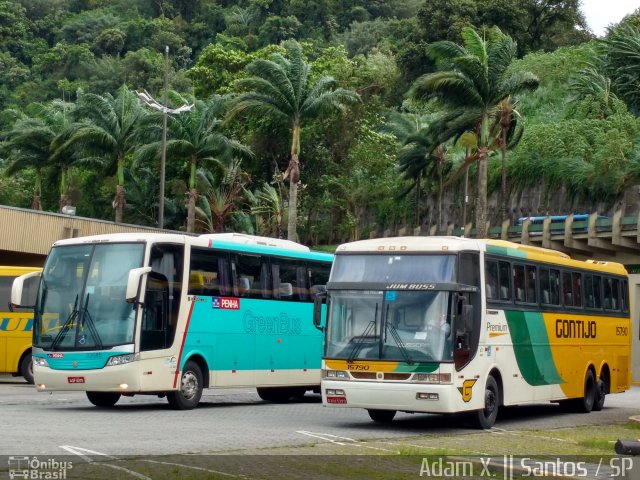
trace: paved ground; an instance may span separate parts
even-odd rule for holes
[[[364,410],[327,408],[322,406],[318,395],[308,395],[303,402],[284,405],[271,404],[261,401],[253,389],[207,390],[200,406],[193,411],[172,411],[164,399],[142,396],[122,399],[114,409],[99,409],[92,406],[83,393],[62,392],[39,393],[20,379],[0,375],[0,455],[27,454],[60,454],[67,445],[115,455],[214,452],[218,453],[286,446],[332,443],[339,437],[360,440],[406,438],[429,434],[466,435],[473,432],[462,418],[433,415],[400,413],[391,424],[377,424],[371,421]],[[640,387],[621,394],[608,396],[603,411],[585,415],[564,413],[556,405],[545,404],[507,409],[499,418],[496,428],[510,431],[555,428],[579,425],[601,425],[625,422],[629,416],[640,414]]]

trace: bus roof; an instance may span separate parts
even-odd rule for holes
[[[364,240],[347,243],[338,246],[336,250],[336,254],[356,252],[361,253],[369,252],[372,253],[397,253],[408,252],[412,253],[425,252],[459,251],[464,250],[483,250],[482,244],[478,240],[452,236],[436,237],[404,236],[406,237],[393,237]]]
[[[340,245],[336,251],[336,255],[354,253],[385,253],[389,254],[408,253],[435,253],[465,251],[471,250],[482,251],[498,255],[537,261],[569,267],[586,269],[622,275],[628,275],[623,265],[619,263],[593,260],[582,261],[573,259],[565,253],[540,247],[519,244],[503,240],[485,239],[471,239],[450,236],[436,237],[419,237],[409,236],[407,237],[392,237],[357,241]]]
[[[208,234],[197,236],[188,234],[151,232],[153,233],[124,233],[99,235],[60,240],[54,243],[54,246],[59,246],[100,243],[143,242],[149,241],[185,244],[196,246],[262,254],[281,255],[293,258],[305,258],[328,262],[332,261],[333,255],[328,253],[312,252],[306,246],[287,240],[241,234]]]
[[[272,238],[268,237],[243,234],[239,233],[218,233],[216,234],[203,234],[198,237],[217,241],[219,240],[243,244],[258,245],[310,252],[309,247],[290,240]]]
[[[600,261],[591,259],[584,261],[573,259],[565,253],[549,249],[528,245],[523,245],[501,240],[486,239],[480,241],[486,243],[486,252],[493,254],[526,259],[554,264],[561,266],[594,270],[613,274],[628,275],[624,265],[616,262]]]

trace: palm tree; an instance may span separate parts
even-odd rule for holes
[[[229,138],[220,132],[226,97],[214,95],[205,101],[198,100],[190,102],[173,92],[176,103],[194,103],[194,108],[189,111],[168,118],[169,139],[166,145],[167,157],[174,160],[189,159],[189,177],[187,197],[187,232],[194,232],[195,226],[195,213],[198,196],[196,173],[200,167],[207,167],[222,171],[222,166],[228,164],[232,157],[247,158],[252,156],[250,149],[238,142]],[[157,141],[147,145],[139,150],[136,155],[135,164],[158,156],[161,148],[161,142]]]
[[[115,222],[122,222],[123,210],[126,204],[124,167],[125,161],[141,144],[141,134],[144,130],[138,128],[143,120],[148,114],[135,95],[125,86],[121,86],[116,97],[109,94],[99,95],[90,93],[80,94],[78,101],[78,112],[84,119],[79,122],[65,140],[65,146],[79,148],[84,160],[101,160],[106,174],[111,175],[116,174],[117,180],[116,193],[112,203],[115,213]]]
[[[437,208],[438,212],[437,229],[440,230],[442,223],[442,204],[443,180],[445,175],[450,169],[451,163],[447,162],[445,145],[441,144],[434,146],[433,139],[430,135],[428,127],[424,127],[416,133],[411,135],[406,138],[403,146],[398,154],[398,161],[399,169],[405,179],[414,179],[413,187],[420,188],[420,179],[425,171],[427,178],[437,181],[438,189],[438,195]]]
[[[140,225],[155,226],[157,222],[159,202],[158,203],[159,189],[159,183],[151,168],[147,167],[142,167],[137,169],[125,169],[124,174],[127,187],[127,204],[123,213],[125,220],[129,223]],[[171,199],[165,199],[165,219],[167,224],[171,224],[178,211],[176,202]]]
[[[595,114],[597,119],[605,119],[614,111],[615,103],[618,99],[612,88],[612,82],[611,78],[606,76],[601,73],[601,69],[592,63],[588,63],[585,67],[578,72],[575,76],[569,79],[569,91],[572,93],[568,101],[573,104],[577,104],[589,97],[595,104]]]
[[[280,192],[274,187],[265,182],[259,191],[253,192],[247,190],[245,193],[251,210],[251,214],[257,216],[256,226],[260,235],[270,236],[276,238],[281,238],[282,230],[282,223],[284,216],[283,206],[281,200]]]
[[[423,129],[429,120],[429,115],[423,114],[403,112],[391,111],[388,115],[386,122],[381,129],[395,136],[399,147],[404,146],[408,138]],[[413,180],[409,190],[403,193],[407,195],[414,187],[416,191],[415,195],[416,213],[415,221],[417,227],[420,223],[420,217],[419,213],[420,207],[421,181],[424,172],[424,168],[406,168],[404,178]],[[412,173],[416,177],[409,177]]]
[[[61,100],[54,100],[46,104],[36,103],[29,105],[30,116],[20,112],[13,112],[17,118],[11,129],[6,135],[6,140],[2,149],[9,162],[5,174],[10,175],[28,168],[34,168],[36,178],[33,193],[31,208],[37,210],[41,210],[42,181],[45,170],[52,166],[54,175],[59,176],[59,211],[70,202],[70,194],[73,189],[69,180],[69,170],[72,164],[76,162],[77,158],[72,151],[63,145],[61,139],[65,137],[73,123],[72,119],[74,106]]]
[[[279,54],[273,54],[271,60],[257,59],[246,67],[251,77],[238,80],[236,84],[237,88],[242,91],[234,100],[229,113],[230,119],[242,113],[251,114],[264,117],[273,121],[284,121],[290,123],[292,132],[290,160],[284,175],[289,181],[289,194],[288,239],[297,241],[297,202],[298,184],[300,180],[300,132],[304,122],[318,117],[327,112],[341,110],[347,105],[359,101],[359,96],[354,92],[337,87],[333,77],[323,76],[313,83],[310,78],[311,65],[304,61],[300,45],[293,40],[285,44],[290,60]]]
[[[225,227],[239,208],[240,201],[245,191],[245,187],[250,181],[248,174],[241,169],[239,160],[234,160],[224,171],[223,176],[213,175],[210,171],[198,170],[198,179],[203,186],[205,200],[197,210],[197,214],[199,218],[200,229],[212,233],[219,233],[224,232]]]
[[[494,120],[494,134],[495,142],[501,153],[501,193],[502,217],[506,218],[508,210],[507,185],[506,176],[507,170],[506,157],[508,149],[515,147],[522,137],[524,130],[521,123],[517,122],[521,115],[517,109],[517,101],[508,96],[508,97],[499,102],[493,114]]]
[[[463,46],[447,41],[435,42],[428,47],[429,54],[438,61],[441,70],[423,76],[416,80],[410,93],[413,97],[423,99],[435,98],[445,109],[445,114],[440,120],[429,124],[429,130],[435,147],[451,139],[459,138],[464,132],[478,130],[478,143],[473,157],[478,163],[478,196],[476,210],[476,233],[479,238],[486,237],[487,219],[487,161],[493,142],[491,135],[491,121],[497,105],[503,100],[522,91],[537,88],[538,78],[530,72],[518,72],[508,77],[507,69],[515,58],[516,52],[516,44],[509,36],[505,35],[496,27],[483,30],[483,37],[473,28],[467,27],[462,30]],[[464,168],[468,167],[469,163],[465,161]]]
[[[624,22],[609,32],[606,38],[602,40],[606,56],[605,67],[605,72],[612,80],[614,90],[621,99],[625,100],[630,110],[637,115],[640,113],[640,61],[640,26],[628,22]]]

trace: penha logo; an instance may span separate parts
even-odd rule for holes
[[[240,310],[240,300],[236,298],[226,297],[212,297],[212,308],[217,309]]]

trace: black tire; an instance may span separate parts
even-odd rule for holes
[[[289,387],[257,387],[257,394],[262,400],[274,403],[288,403],[292,397],[296,395],[296,391],[297,389]]]
[[[113,407],[117,403],[121,396],[122,395],[118,393],[106,392],[97,392],[87,391],[86,394],[87,397],[92,404],[97,407],[106,408]]]
[[[474,427],[481,429],[489,429],[494,426],[497,416],[500,404],[500,391],[497,383],[493,377],[489,376],[485,385],[484,402],[484,408],[475,412],[473,415]]]
[[[295,400],[299,400],[299,401],[303,400],[307,391],[307,387],[294,387],[290,390],[292,391],[292,396]]]
[[[184,366],[180,379],[179,390],[175,391],[167,392],[167,400],[172,408],[178,410],[189,410],[194,408],[199,404],[203,391],[203,375],[199,366],[195,362],[189,361]]]
[[[585,377],[584,386],[584,393],[582,398],[576,399],[575,405],[576,407],[576,411],[580,413],[588,413],[592,411],[596,400],[597,394],[596,383],[594,375],[592,371],[588,370]]]
[[[32,357],[32,353],[27,353],[23,358],[20,363],[20,373],[24,378],[28,384],[34,384],[33,366]]]
[[[371,419],[376,422],[381,423],[390,423],[394,418],[396,414],[396,410],[387,410],[367,409],[368,413]]]
[[[591,411],[602,411],[605,401],[607,386],[606,382],[602,380],[598,380],[596,383],[596,394],[594,403]]]

